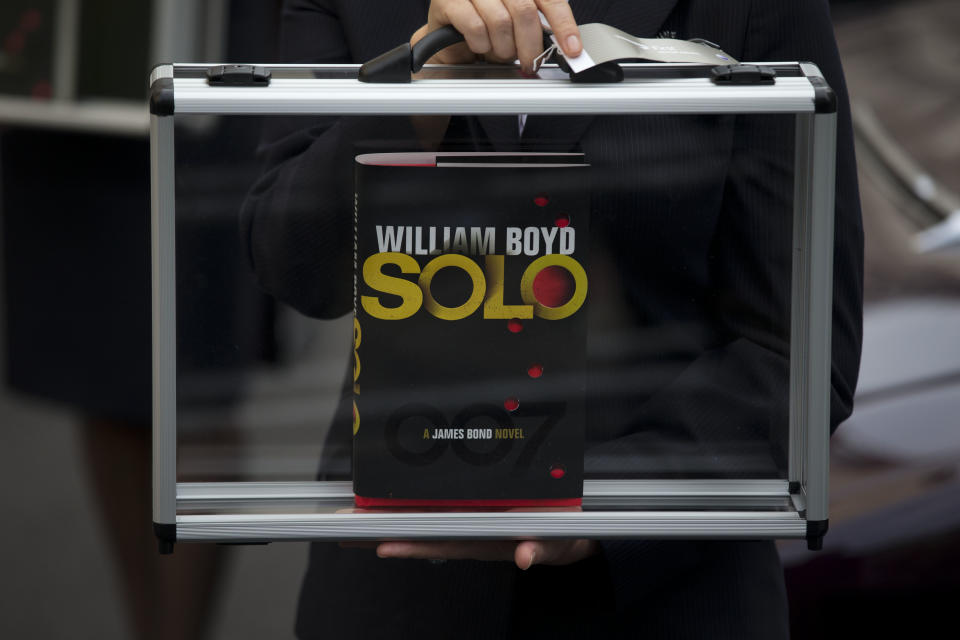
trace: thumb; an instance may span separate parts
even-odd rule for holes
[[[535,564],[556,565],[563,565],[577,562],[598,553],[600,548],[595,540],[582,539],[562,540],[528,541],[521,542],[515,547],[514,559],[518,567],[523,570],[528,569]]]
[[[534,541],[525,541],[519,543],[515,550],[515,562],[518,568],[524,570],[528,569],[537,563],[541,563],[547,560],[547,553],[545,547],[542,543]]]

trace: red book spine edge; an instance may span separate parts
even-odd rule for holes
[[[355,495],[355,503],[357,507],[365,508],[372,507],[559,507],[582,506],[582,498],[530,499],[415,499],[393,498],[374,498]]]

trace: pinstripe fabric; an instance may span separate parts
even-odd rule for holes
[[[651,351],[672,354],[649,361],[650,379],[635,379],[629,392],[592,398],[587,468],[615,473],[608,461],[617,458],[683,466],[651,455],[651,433],[689,442],[706,454],[746,430],[762,437],[783,423],[785,414],[789,276],[775,265],[789,244],[790,216],[774,215],[789,205],[791,123],[755,117],[547,118],[530,116],[522,142],[528,149],[580,147],[600,170],[592,221],[601,266],[623,278],[618,301],[591,287],[591,312],[618,304],[630,310],[630,325],[652,328]],[[775,549],[769,542],[607,541],[600,556],[568,567],[537,567],[522,573],[505,564],[450,562],[438,566],[412,561],[381,561],[366,552],[314,544],[301,596],[297,628],[300,638],[433,637],[591,637],[776,639],[787,637],[785,588]],[[832,417],[834,427],[850,413],[860,348],[862,243],[850,124],[844,85],[825,0],[599,0],[573,0],[580,22],[601,20],[636,35],[651,36],[666,28],[681,38],[703,37],[742,60],[811,60],[819,64],[840,96]],[[267,290],[311,315],[334,316],[349,309],[349,292],[317,288],[318,281],[349,281],[349,197],[340,186],[351,184],[347,162],[330,164],[349,150],[344,141],[360,135],[360,123],[319,119],[312,128],[278,126],[264,152],[269,169],[250,195],[241,218],[258,278]],[[365,60],[406,39],[425,19],[427,3],[362,0],[288,0],[285,12],[285,58],[303,62]],[[336,468],[336,454],[349,452],[349,403],[341,404],[323,468]],[[361,126],[365,138],[410,139],[413,135],[402,119],[382,118],[372,132],[369,120]],[[729,478],[750,474],[738,461],[715,459],[713,472]],[[450,126],[487,144],[477,118],[458,118]],[[289,193],[342,194],[320,202],[290,200]]]

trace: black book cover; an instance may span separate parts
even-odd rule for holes
[[[589,212],[588,168],[582,154],[497,154],[411,153],[362,155],[356,158],[354,377],[354,489],[358,506],[455,505],[577,505],[582,496],[588,280]]]

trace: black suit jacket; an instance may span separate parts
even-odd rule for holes
[[[624,460],[642,476],[706,474],[740,477],[761,472],[737,459],[713,455],[724,444],[766,440],[774,466],[782,459],[788,373],[792,156],[793,127],[789,119],[769,116],[530,117],[519,143],[501,119],[456,118],[450,126],[478,148],[582,149],[605,182],[592,206],[594,255],[620,286],[591,289],[591,329],[640,336],[639,344],[618,353],[594,353],[592,372],[620,366],[639,373],[623,388],[610,393],[599,378],[588,381],[588,472],[622,474]],[[509,566],[456,561],[439,566],[410,561],[381,561],[364,552],[314,544],[302,596],[298,628],[302,637],[370,637],[384,633],[446,637],[455,623],[459,634],[496,638],[510,630],[564,637],[588,632],[649,631],[652,637],[782,637],[787,627],[782,575],[771,543],[607,541],[600,557],[564,568],[537,567],[523,574]],[[332,317],[350,309],[350,289],[319,284],[351,281],[351,141],[415,139],[404,119],[360,120],[345,118],[275,125],[264,148],[267,170],[249,197],[241,219],[257,275],[266,290],[310,315]],[[572,4],[579,23],[604,22],[645,38],[667,29],[681,38],[706,37],[740,60],[813,60],[840,96],[833,339],[832,427],[850,414],[858,366],[861,328],[862,238],[849,116],[844,84],[825,1],[576,0]],[[401,42],[426,20],[427,1],[289,0],[284,10],[284,59],[291,62],[360,62]],[[349,452],[349,386],[326,450],[325,469],[336,468]],[[663,443],[684,443],[687,456],[672,456]]]

